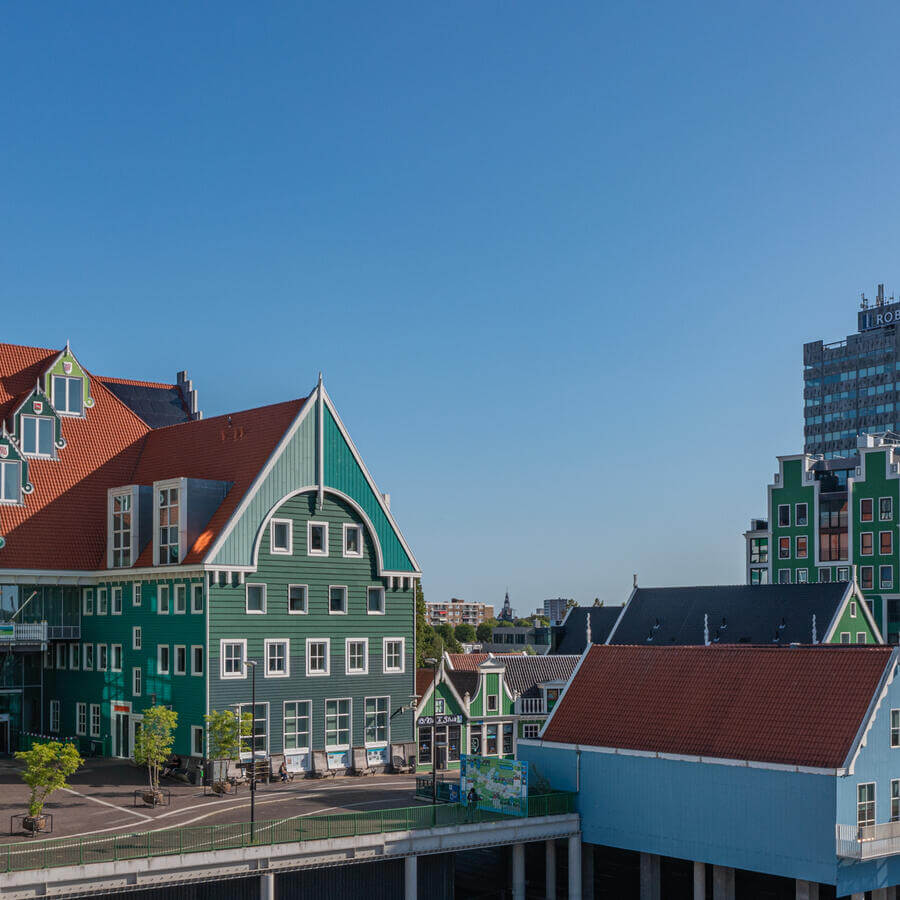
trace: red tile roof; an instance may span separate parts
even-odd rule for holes
[[[91,394],[95,402],[84,418],[62,417],[62,430],[67,446],[58,452],[58,460],[29,459],[29,480],[35,487],[22,506],[0,506],[0,533],[7,541],[0,553],[0,566],[4,569],[87,570],[106,568],[106,500],[108,488],[184,476],[233,482],[233,486],[183,562],[198,563],[228,519],[306,400],[301,399],[231,414],[231,427],[227,415],[152,430],[95,377],[91,376]],[[7,417],[23,393],[29,391],[60,351],[0,343],[0,416]],[[136,565],[150,564],[151,550],[145,550]]]
[[[452,665],[455,670],[477,670],[478,666],[490,657],[516,656],[523,655],[516,653],[477,653],[463,654],[447,653]]]
[[[416,670],[415,689],[416,693],[421,700],[431,685],[434,677],[434,672],[432,668],[419,668]]]
[[[714,647],[673,647],[593,646],[574,676],[543,735],[544,741],[828,768],[842,767],[893,651],[890,647],[819,646],[772,648],[719,645]]]

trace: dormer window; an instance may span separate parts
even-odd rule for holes
[[[79,416],[83,415],[83,380],[79,377],[69,377],[55,374],[52,378],[52,403],[57,413],[61,415]]]
[[[6,461],[0,460],[0,503],[13,504],[18,504],[20,500],[21,479],[20,470],[20,463],[16,461]]]
[[[126,567],[131,565],[132,561],[131,553],[133,540],[133,525],[132,492],[113,495],[112,502],[112,567]]]
[[[49,458],[54,458],[53,433],[55,424],[53,419],[45,417],[22,415],[20,419],[21,442],[23,453],[30,456]]]
[[[158,532],[158,550],[157,561],[159,565],[176,564],[180,561],[180,542],[179,538],[181,509],[180,487],[159,487],[157,496]]]

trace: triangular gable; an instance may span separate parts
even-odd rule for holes
[[[857,601],[857,609],[861,610],[875,638],[877,643],[884,644],[885,642],[867,602],[855,582],[851,581],[847,583],[847,589],[841,601],[837,607],[831,621],[827,626],[819,641],[821,643],[829,643],[833,641],[837,629],[847,607],[851,601]]]
[[[37,385],[32,391],[24,396],[22,400],[12,410],[9,417],[9,423],[12,427],[12,433],[20,447],[22,443],[21,414],[53,419],[54,423],[54,446],[57,450],[66,448],[66,442],[63,436],[61,421],[46,392]]]
[[[51,362],[43,373],[44,391],[48,397],[52,397],[52,377],[56,375],[81,378],[83,383],[83,410],[90,410],[94,405],[94,400],[91,394],[91,377],[78,361],[67,342],[66,346]]]

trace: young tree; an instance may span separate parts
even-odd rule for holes
[[[452,653],[459,653],[463,652],[463,648],[454,635],[453,627],[446,623],[437,626],[434,630],[437,635],[442,641],[445,649]]]
[[[454,627],[454,636],[460,643],[470,643],[476,641],[476,629],[471,624],[463,623]]]
[[[155,795],[159,790],[159,770],[173,752],[174,734],[178,717],[176,712],[164,706],[157,705],[144,710],[140,733],[136,735],[134,745],[134,757],[138,765],[147,765],[151,793]]]
[[[31,789],[29,804],[29,816],[34,819],[40,817],[45,803],[54,791],[68,787],[66,779],[78,769],[84,762],[75,745],[67,742],[50,741],[46,743],[35,743],[30,750],[16,752],[15,757],[25,763],[25,769],[22,776],[24,781]]]

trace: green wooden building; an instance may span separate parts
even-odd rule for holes
[[[255,670],[257,752],[288,753],[299,768],[308,767],[312,750],[326,750],[331,768],[346,768],[352,748],[366,748],[372,765],[388,761],[390,744],[414,740],[412,701],[415,693],[414,586],[420,570],[390,511],[389,498],[378,490],[321,382],[301,399],[207,419],[197,410],[196,393],[183,372],[174,385],[96,377],[83,368],[68,345],[63,351],[0,344],[0,721],[0,753],[14,750],[25,732],[72,737],[89,753],[130,757],[144,709],[156,702],[178,711],[176,754],[205,756],[204,715],[211,710],[251,711],[251,679]]]

